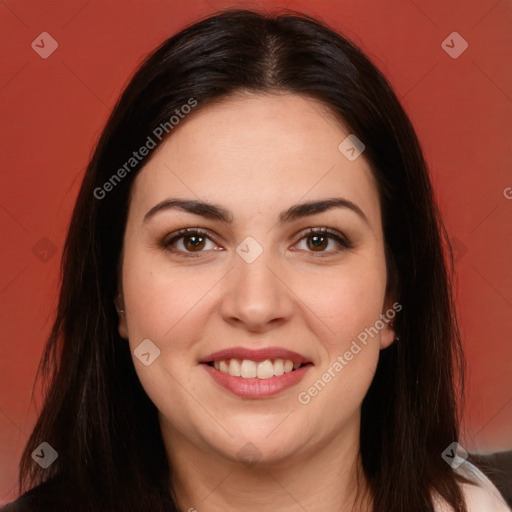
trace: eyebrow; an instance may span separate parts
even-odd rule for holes
[[[217,220],[230,224],[233,223],[233,216],[231,212],[220,206],[212,203],[201,201],[186,199],[170,198],[160,202],[149,210],[144,217],[144,222],[146,222],[159,212],[175,208],[210,219]],[[344,208],[354,211],[369,227],[370,224],[362,209],[354,203],[343,198],[336,197],[302,203],[295,205],[280,213],[279,218],[279,223],[284,224],[305,217],[321,213],[336,208]]]

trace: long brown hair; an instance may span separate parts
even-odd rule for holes
[[[401,340],[382,351],[375,377],[362,405],[361,456],[376,512],[433,511],[432,492],[440,494],[458,512],[467,510],[455,475],[440,453],[458,437],[457,403],[462,394],[463,361],[446,257],[452,255],[435,201],[421,148],[413,127],[386,79],[355,45],[320,22],[300,13],[262,14],[241,9],[218,13],[189,27],[164,42],[136,72],[113,111],[86,172],[73,213],[62,261],[62,282],[57,315],[40,367],[48,387],[43,410],[25,449],[20,468],[20,487],[23,491],[45,481],[62,482],[54,498],[54,510],[99,511],[178,511],[170,484],[172,474],[161,437],[156,410],[137,378],[128,346],[119,339],[114,301],[118,285],[118,268],[132,182],[147,159],[137,163],[103,195],[98,192],[159,127],[193,97],[202,106],[240,90],[300,94],[320,100],[365,144],[365,154],[379,185],[389,282],[403,308],[394,325]],[[49,469],[43,471],[31,458],[32,451],[45,440],[60,454]],[[171,128],[156,144],[173,136]]]

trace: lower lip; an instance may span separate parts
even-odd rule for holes
[[[305,374],[312,365],[310,364],[304,365],[294,371],[266,379],[236,377],[222,372],[207,364],[201,364],[214,380],[221,386],[236,395],[245,398],[265,398],[274,396],[292,387],[302,380]]]

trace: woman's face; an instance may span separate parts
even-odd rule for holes
[[[150,159],[134,182],[124,241],[122,269],[122,299],[125,311],[119,322],[120,335],[128,339],[135,367],[144,389],[158,409],[164,437],[169,446],[185,445],[233,460],[278,464],[301,459],[335,443],[357,446],[361,404],[374,375],[380,350],[390,344],[395,336],[389,322],[395,312],[386,296],[386,266],[377,186],[364,155],[354,159],[349,140],[339,147],[349,134],[317,101],[296,95],[257,95],[246,93],[190,114]],[[183,228],[198,228],[205,233],[177,234]],[[329,233],[308,233],[308,229],[327,228]],[[182,207],[172,206],[174,200],[187,201]],[[325,208],[327,199],[340,202]]]

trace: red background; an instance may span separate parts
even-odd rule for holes
[[[341,1],[235,2],[215,0],[171,1],[4,1],[0,2],[1,63],[0,88],[0,145],[1,149],[0,224],[3,239],[0,266],[0,311],[2,328],[0,370],[0,504],[17,496],[16,479],[19,456],[36,418],[37,403],[30,402],[34,377],[56,303],[59,259],[71,210],[89,155],[115,101],[140,60],[164,39],[198,17],[228,6],[286,6],[317,16],[352,38],[389,78],[409,114],[423,144],[445,220],[457,251],[457,294],[463,338],[468,360],[468,382],[463,444],[468,451],[491,451],[512,448],[511,334],[512,270],[510,259],[512,244],[512,185],[511,164],[512,5],[508,0],[470,1]],[[48,32],[59,44],[57,51],[44,60],[30,46],[42,32]],[[470,44],[458,59],[452,59],[440,45],[455,30]]]

